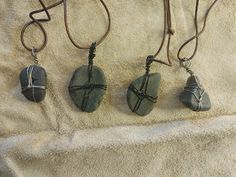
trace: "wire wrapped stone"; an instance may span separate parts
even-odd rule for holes
[[[38,65],[31,65],[28,67],[23,69],[20,74],[20,81],[21,85],[22,93],[28,100],[35,102],[40,102],[45,98],[46,92],[47,77],[45,69]]]
[[[74,72],[74,73],[70,82],[69,87],[69,93],[71,98],[77,107],[81,109],[84,112],[92,112],[96,110],[99,106],[102,100],[105,93],[106,87],[107,89],[105,76],[103,72],[99,67],[95,66],[91,67],[89,65],[85,65],[80,67]]]
[[[194,75],[191,75],[188,79],[185,87],[184,88],[183,93],[182,91],[179,97],[180,100],[185,106],[194,111],[206,111],[210,110],[211,106],[211,102],[209,96],[200,83],[198,77]]]
[[[128,89],[127,94],[127,102],[129,106],[130,109],[137,114],[141,116],[144,116],[150,113],[152,110],[154,106],[154,103],[156,103],[158,97],[157,96],[158,89],[160,84],[161,76],[159,73],[153,73],[151,74],[146,74],[138,78],[131,83]]]

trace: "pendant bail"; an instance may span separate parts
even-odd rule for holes
[[[96,51],[96,42],[92,43],[89,50],[88,61],[88,68],[89,82],[92,76],[93,65],[93,61],[96,55],[95,53]]]
[[[37,48],[32,47],[31,54],[33,57],[34,64],[38,65],[39,63],[37,56],[36,49]]]
[[[185,59],[180,60],[180,67],[183,67],[191,76],[194,75],[194,72],[190,69],[191,65],[190,59],[189,61],[187,58],[183,58]]]
[[[148,75],[150,73],[150,69],[151,65],[154,60],[154,56],[150,55],[149,55],[146,60],[146,67],[145,65],[146,69],[146,73],[144,74]]]
[[[88,60],[89,64],[89,65],[93,65],[93,59],[95,58],[96,54],[95,55],[96,49],[96,42],[92,43],[89,50],[89,54],[88,58],[89,62]]]

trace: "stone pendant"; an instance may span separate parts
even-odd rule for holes
[[[23,69],[20,74],[20,80],[22,92],[25,97],[29,100],[35,102],[40,102],[45,98],[46,92],[47,77],[45,69],[40,66],[35,64],[36,65],[31,65],[28,67]]]
[[[144,116],[150,113],[152,110],[154,106],[154,103],[156,103],[158,90],[160,84],[161,76],[159,73],[151,73],[153,74],[144,75],[138,78],[130,84],[130,85],[127,92],[127,101],[130,109],[137,114],[141,116]]]
[[[69,93],[71,98],[77,107],[81,109],[82,111],[87,112],[92,112],[96,110],[99,106],[102,100],[105,93],[106,87],[107,89],[105,76],[103,72],[99,67],[95,66],[83,65],[76,70],[73,75],[69,85]]]
[[[185,87],[183,92],[180,94],[179,98],[182,103],[187,107],[194,111],[206,111],[210,110],[211,106],[211,104],[209,96],[206,91],[205,91],[201,85],[197,76],[193,75],[191,75],[188,79]]]

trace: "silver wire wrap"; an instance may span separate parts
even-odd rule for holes
[[[196,98],[198,105],[197,109],[193,111],[200,111],[202,107],[202,99],[205,93],[206,93],[204,89],[199,82],[196,77],[197,76],[193,76],[197,79],[195,79],[196,81],[196,83],[194,83],[185,87],[184,90],[185,91],[189,92]],[[200,96],[196,95],[196,93],[194,91],[196,90]]]
[[[194,72],[190,69],[191,65],[191,64],[190,60],[184,59],[186,60],[181,60],[180,63],[180,67],[183,67],[190,75],[194,75]]]
[[[36,48],[32,47],[31,55],[33,56],[33,60],[36,65],[40,64],[39,63],[36,52]]]
[[[46,90],[45,89],[47,88],[44,86],[35,86],[33,83],[33,79],[32,75],[33,73],[34,67],[33,65],[29,65],[31,66],[27,67],[27,75],[28,85],[26,87],[22,88],[22,92],[26,91],[27,90],[32,88],[33,96],[34,101],[36,102],[34,89],[37,88]]]

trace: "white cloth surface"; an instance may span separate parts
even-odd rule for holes
[[[90,177],[94,176],[103,177],[122,177],[126,176],[145,177],[167,177],[171,176],[190,177],[234,177],[236,173],[235,165],[236,157],[236,146],[235,142],[236,138],[236,116],[223,116],[213,119],[192,121],[186,120],[149,126],[126,126],[75,131],[69,134],[58,134],[54,131],[42,132],[24,135],[18,135],[7,138],[0,138],[0,171],[1,177],[55,177],[79,177]]]

